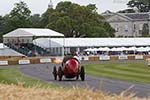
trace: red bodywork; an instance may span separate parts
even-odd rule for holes
[[[63,64],[62,68],[63,67],[62,69],[65,77],[68,78],[72,78],[76,77],[79,73],[79,63],[76,59],[72,58],[68,60],[64,63]]]

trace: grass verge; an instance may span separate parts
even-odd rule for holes
[[[89,65],[85,65],[86,72],[93,75],[107,77],[117,79],[132,81],[141,82],[150,83],[150,67],[147,67],[144,61],[130,62],[132,61],[121,61],[119,62],[107,62],[100,64]]]
[[[40,80],[33,78],[27,76],[21,73],[18,69],[19,68],[0,68],[0,83],[11,84],[18,84],[18,82],[24,84],[25,87],[39,85],[37,86],[44,87],[52,87],[56,88],[54,87],[59,87],[59,85],[47,82],[44,82]]]

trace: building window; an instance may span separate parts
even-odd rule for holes
[[[116,32],[120,31],[119,30],[118,24],[116,24],[115,27]]]
[[[134,30],[136,30],[136,24],[134,24]]]
[[[143,24],[140,24],[139,26],[139,30],[143,30]]]
[[[24,39],[22,39],[22,43],[24,43]]]
[[[29,43],[29,39],[27,39],[27,43]]]
[[[128,25],[125,25],[125,30],[123,31],[128,32]]]
[[[12,39],[12,43],[14,43],[14,39]]]

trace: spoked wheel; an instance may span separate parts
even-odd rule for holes
[[[79,75],[77,75],[76,78],[77,81],[79,79]]]
[[[80,75],[81,81],[84,81],[85,79],[85,71],[83,66],[81,66]]]
[[[55,65],[53,68],[53,72],[54,80],[57,80],[57,70]]]
[[[63,71],[62,72],[62,67],[59,67],[58,69],[58,73],[59,81],[62,81]]]

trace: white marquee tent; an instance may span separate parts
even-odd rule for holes
[[[33,39],[39,37],[51,37],[49,38],[56,37],[64,37],[64,35],[55,31],[48,29],[33,28],[21,28],[14,30],[15,31],[10,32],[5,35],[3,35],[3,39],[4,43],[12,42],[10,43],[15,42],[16,42],[16,43],[21,41],[22,42],[32,42]]]
[[[3,36],[4,38],[9,37],[31,37],[36,36],[36,37],[40,36],[45,37],[43,36],[48,37],[58,37],[56,36],[61,37],[65,36],[64,35],[55,31],[49,29],[45,29],[31,28],[20,28],[18,29],[17,29]]]

